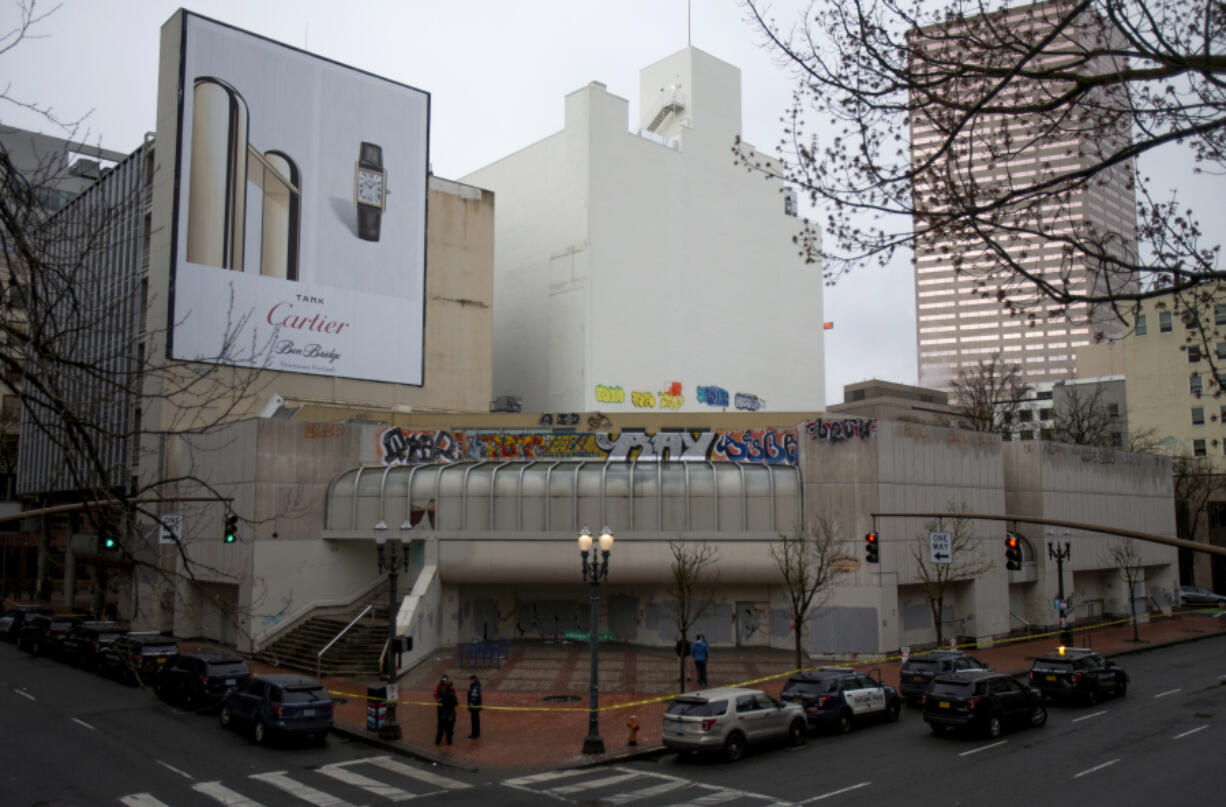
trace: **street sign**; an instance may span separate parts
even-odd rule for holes
[[[398,685],[394,683],[389,683],[387,686],[387,701],[396,701],[398,698]]]
[[[952,534],[948,532],[929,532],[930,550],[930,558],[932,563],[937,564],[949,564],[952,560]]]
[[[163,514],[160,516],[159,535],[159,543],[164,544],[173,544],[181,541],[183,516],[179,514]]]
[[[901,662],[905,663],[909,660],[910,650],[909,646],[905,645],[901,647]]]
[[[1057,597],[1053,601],[1053,609],[1058,611],[1067,610],[1068,608],[1068,601]]]

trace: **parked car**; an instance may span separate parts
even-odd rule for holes
[[[293,674],[276,674],[252,677],[239,686],[227,692],[222,700],[219,714],[221,725],[228,728],[243,726],[250,727],[256,743],[265,743],[275,735],[303,735],[322,744],[332,726],[333,703],[330,696],[323,684],[311,678]]]
[[[939,734],[951,729],[965,729],[981,732],[991,738],[998,737],[1006,726],[1010,724],[1040,726],[1046,724],[1047,714],[1042,695],[1037,689],[1024,685],[1012,676],[988,670],[971,670],[937,675],[933,680],[923,698],[923,717],[934,733]]]
[[[165,665],[179,653],[178,646],[172,638],[153,632],[130,632],[117,638],[98,655],[97,672],[125,683],[153,683]]]
[[[16,641],[17,648],[35,655],[54,655],[58,645],[64,638],[70,629],[81,622],[78,617],[57,615],[36,614],[27,618],[19,630]]]
[[[101,653],[117,638],[124,635],[127,631],[119,623],[107,621],[88,621],[74,626],[57,646],[57,657],[63,662],[89,670],[96,669]]]
[[[721,751],[730,762],[740,759],[748,745],[785,739],[792,745],[804,744],[807,732],[807,724],[803,709],[799,704],[782,702],[759,690],[742,688],[718,688],[679,696],[670,703],[663,718],[663,744],[668,748],[683,752]]]
[[[1198,586],[1180,586],[1178,590],[1179,605],[1186,605],[1190,604],[1197,605],[1203,604],[1214,605],[1226,605],[1226,595],[1218,594],[1204,587]]]
[[[1106,694],[1126,695],[1129,678],[1127,673],[1114,662],[1089,649],[1064,647],[1053,652],[1040,655],[1033,661],[1029,676],[1030,684],[1041,692],[1046,698],[1065,700],[1078,699],[1092,706]]]
[[[921,703],[925,690],[937,674],[973,669],[991,669],[987,664],[958,650],[934,650],[920,655],[911,656],[901,665],[899,690],[902,697],[910,704],[917,705]]]
[[[851,668],[822,668],[816,671],[801,673],[789,677],[781,693],[781,700],[802,706],[809,726],[823,728],[841,733],[850,731],[854,722],[869,719],[898,721],[903,700],[895,688]]]
[[[186,706],[218,707],[229,690],[246,682],[252,674],[245,660],[234,653],[207,651],[179,655],[168,662],[158,678],[155,689],[159,697],[168,702],[180,703]]]
[[[36,604],[24,603],[13,606],[0,617],[0,637],[9,641],[15,640],[21,627],[27,618],[34,615],[50,615],[54,613],[51,608]]]

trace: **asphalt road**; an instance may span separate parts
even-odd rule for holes
[[[972,737],[934,737],[916,709],[906,709],[899,724],[865,725],[844,736],[812,735],[805,747],[756,750],[735,765],[716,760],[684,760],[672,754],[613,766],[511,775],[440,768],[332,737],[325,748],[291,744],[269,748],[219,727],[215,716],[193,714],[161,704],[147,691],[117,684],[46,659],[34,659],[0,642],[0,805],[127,805],[133,807],[168,805],[310,805],[340,807],[412,801],[425,805],[626,804],[639,806],[809,804],[836,805],[1019,805],[1052,804],[1091,805],[1222,804],[1226,786],[1226,636],[1119,658],[1132,680],[1127,698],[1107,700],[1094,707],[1052,705],[1046,727],[1013,730],[995,741]]]

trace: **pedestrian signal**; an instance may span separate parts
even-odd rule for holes
[[[879,542],[878,535],[874,532],[868,532],[865,537],[865,542],[866,562],[875,564],[879,562]]]
[[[1020,570],[1022,567],[1022,556],[1020,544],[1016,535],[1009,534],[1005,539],[1006,551],[1006,566],[1008,570]]]

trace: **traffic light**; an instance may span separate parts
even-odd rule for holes
[[[879,546],[878,537],[875,532],[868,532],[865,537],[865,542],[866,562],[875,564],[879,562]]]
[[[118,543],[115,537],[111,535],[106,535],[103,539],[102,545],[104,550],[111,551],[118,549]]]
[[[236,515],[231,512],[226,515],[223,542],[228,544],[235,543],[237,539],[237,532],[238,520]]]
[[[1006,550],[1006,566],[1008,570],[1020,570],[1022,567],[1022,556],[1020,544],[1016,536],[1012,534],[1008,534],[1005,540]]]

